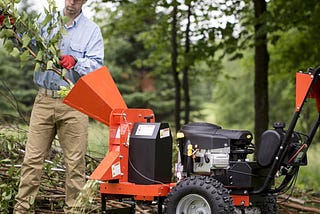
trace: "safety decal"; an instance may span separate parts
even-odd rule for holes
[[[139,125],[137,129],[135,134],[141,136],[152,136],[154,132],[155,128],[155,125],[151,125],[152,124],[148,125]]]
[[[171,136],[170,135],[170,129],[168,128],[164,128],[166,129],[161,129],[160,132],[160,138],[163,138]]]
[[[118,162],[112,165],[112,177],[115,177],[121,174],[121,171],[120,162]]]

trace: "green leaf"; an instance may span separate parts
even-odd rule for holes
[[[56,49],[54,45],[50,45],[48,49],[52,55],[55,55],[53,56],[57,55],[57,53]]]
[[[22,37],[23,46],[22,47],[24,48],[28,46],[31,40],[31,38],[26,34],[25,33]]]
[[[37,54],[36,58],[34,59],[37,61],[42,61],[43,57],[43,52],[40,50]]]
[[[10,163],[11,160],[7,158],[5,159],[0,160],[0,163]]]
[[[43,20],[41,24],[43,26],[45,26],[52,20],[53,16],[51,14],[47,13],[45,19]]]
[[[34,70],[35,71],[39,71],[41,66],[41,64],[40,63],[36,63]]]
[[[18,57],[20,54],[20,50],[19,52],[18,48],[14,47],[10,54],[11,55],[14,57]]]
[[[67,71],[67,69],[63,68],[62,70],[61,77],[64,77],[66,75]]]
[[[59,59],[56,55],[54,55],[52,61],[53,59],[54,64],[58,65],[60,60]]]
[[[5,29],[5,28],[1,30],[0,33],[0,38],[6,38],[14,36],[13,35],[13,31],[10,29]]]
[[[38,49],[46,50],[47,49],[47,45],[43,42],[41,37],[36,37],[36,45]]]
[[[4,32],[6,33],[6,37],[11,38],[9,37],[13,37],[14,33],[15,32],[11,29],[8,29]]]
[[[6,27],[8,29],[12,28],[12,23],[11,25],[9,17],[6,17],[3,22],[2,25]]]
[[[6,33],[5,35],[5,29],[2,29],[0,32],[0,38],[5,38]]]
[[[11,52],[14,46],[13,41],[9,39],[7,39],[6,41],[5,39],[4,45],[5,49],[9,52]]]
[[[29,61],[28,60],[29,54],[29,50],[28,52],[27,50],[23,52],[20,56],[20,60],[23,62]]]
[[[27,13],[23,13],[21,17],[20,16],[21,20],[21,21],[25,22],[28,21],[29,17],[30,18],[28,14]]]
[[[69,22],[70,20],[70,18],[66,16],[63,16],[62,18],[62,22],[65,24]],[[64,27],[63,29],[65,29]]]
[[[50,43],[56,43],[60,41],[60,35],[59,34],[55,34],[50,41]]]
[[[54,61],[50,60],[47,62],[47,66],[46,69],[49,70],[53,68],[53,62]]]
[[[65,87],[67,86],[60,86],[60,90],[57,91],[59,92],[57,92],[60,97],[62,98],[66,97],[71,90],[73,86]]]

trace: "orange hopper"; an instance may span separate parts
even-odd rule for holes
[[[64,103],[80,111],[96,120],[101,122],[104,124],[109,125],[109,117],[112,111],[117,108],[124,109],[128,109],[114,81],[107,68],[104,66],[100,68],[79,79],[72,89],[69,93],[64,100]]]

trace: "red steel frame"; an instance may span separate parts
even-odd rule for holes
[[[146,122],[147,118],[151,118],[150,122],[155,122],[155,117],[153,111],[149,109],[128,109],[107,67],[103,66],[95,71],[83,77],[77,82],[63,102],[68,105],[109,126],[109,150],[106,156],[95,170],[89,178],[101,181],[100,186],[100,193],[106,195],[127,195],[133,196],[135,200],[141,200],[152,201],[156,197],[166,197],[172,188],[176,183],[159,184],[143,185],[128,182],[129,139],[134,123],[139,122]],[[232,195],[235,206],[249,206],[249,195]]]
[[[107,181],[118,180],[118,183],[108,182],[102,182],[100,185],[100,194],[117,195],[129,195],[133,196],[135,200],[148,200],[152,201],[156,197],[165,197],[170,192],[170,188],[176,184],[174,183],[163,184],[141,185],[132,183],[128,181],[128,169],[129,147],[129,139],[134,123],[139,122],[146,122],[146,118],[152,117],[151,122],[155,122],[153,110],[147,109],[115,109],[110,113],[109,128],[109,152],[89,178],[102,181]]]
[[[116,109],[111,112],[109,123],[110,127],[109,136],[109,151],[107,155],[89,178],[102,181],[100,185],[100,193],[110,195],[130,195],[136,200],[152,201],[157,197],[166,197],[171,190],[177,183],[143,185],[132,183],[128,181],[128,169],[129,147],[129,139],[131,131],[135,122],[145,122],[147,117],[153,116],[152,122],[154,122],[154,115],[151,109]],[[249,201],[250,199],[248,195],[232,195],[234,206],[249,206]],[[108,182],[113,180],[118,180],[118,183]]]

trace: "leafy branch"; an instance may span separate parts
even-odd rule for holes
[[[58,45],[59,42],[65,33],[64,24],[67,20],[62,16],[58,10],[54,0],[48,0],[48,8],[44,8],[45,16],[35,15],[31,15],[25,12],[20,13],[14,6],[21,1],[19,0],[2,0],[0,3],[0,13],[6,17],[5,18],[0,30],[0,38],[3,39],[3,46],[13,57],[20,57],[21,66],[23,66],[32,58],[35,63],[34,72],[51,70],[57,74],[72,87],[73,85],[72,81],[65,76],[67,70],[64,68],[60,69],[59,62],[60,51]],[[46,38],[42,37],[40,26],[46,26]],[[34,22],[34,20],[39,20],[39,22]]]

